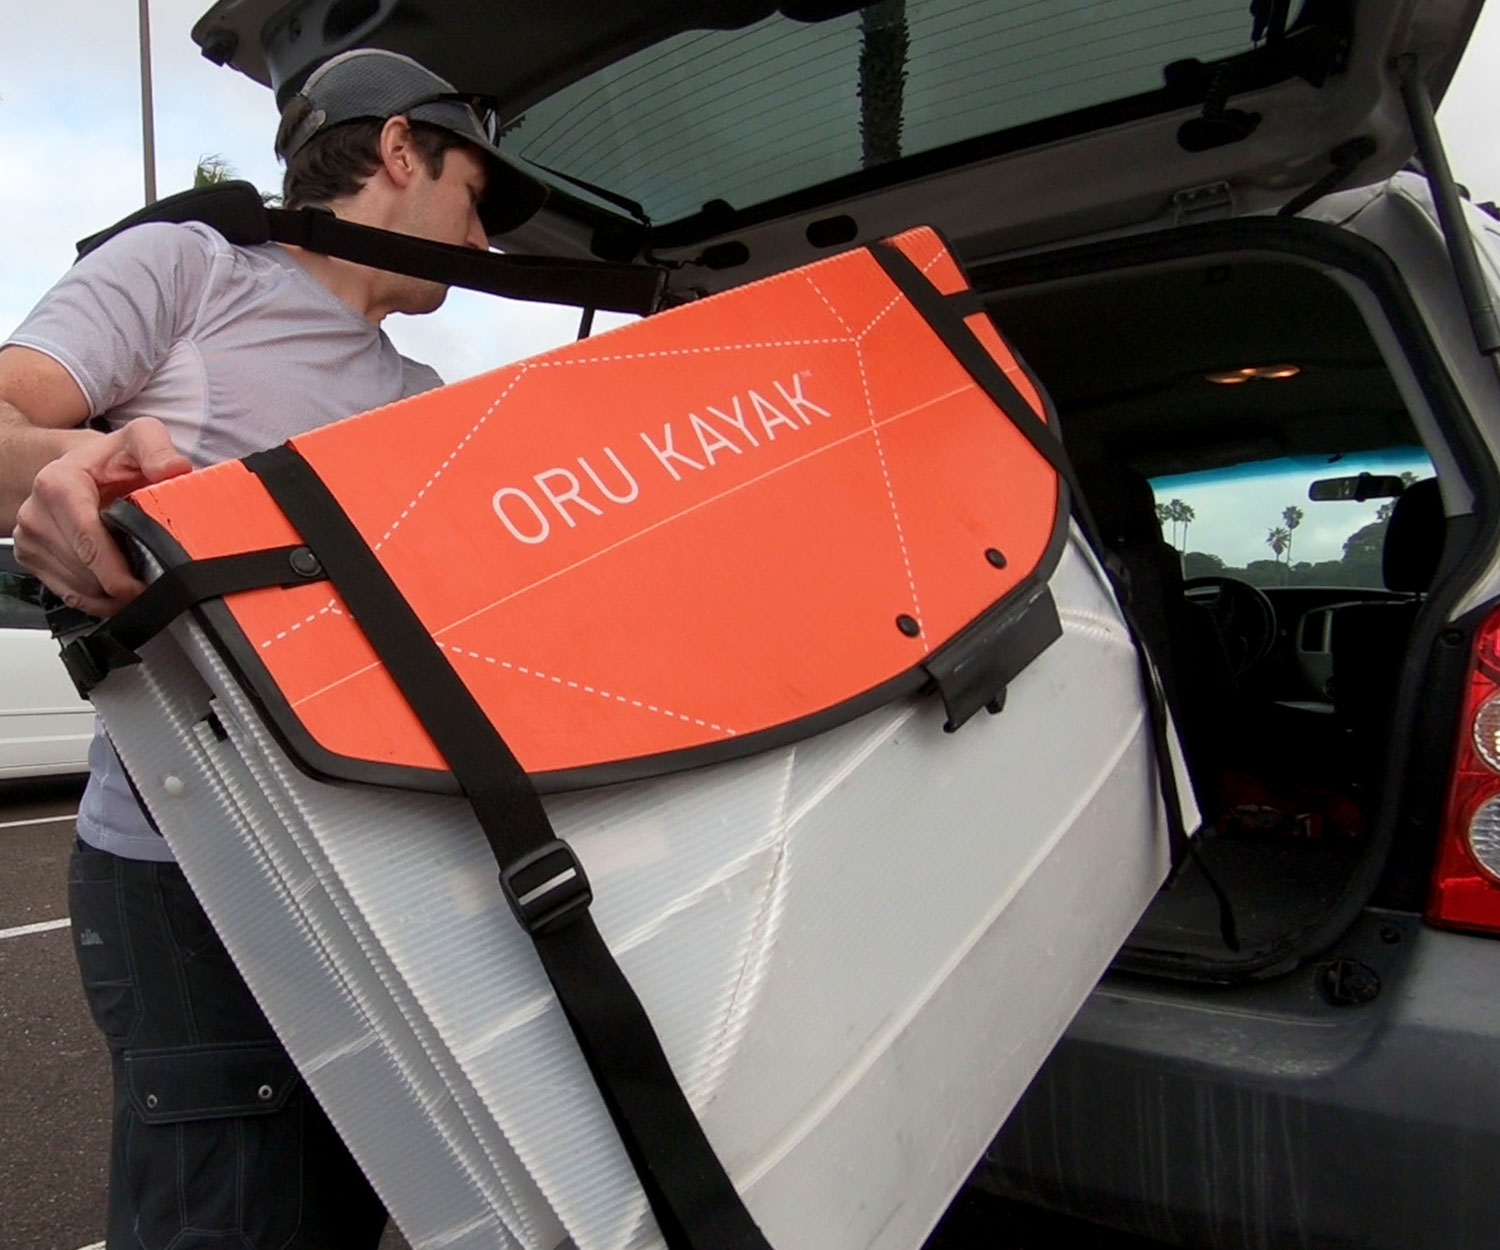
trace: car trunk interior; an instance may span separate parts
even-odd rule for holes
[[[1347,289],[1317,265],[1270,253],[1239,252],[1107,270],[1076,265],[1069,276],[990,291],[988,309],[1056,403],[1060,426],[1105,546],[1120,555],[1144,615],[1184,616],[1208,645],[1157,644],[1206,827],[1196,855],[1144,915],[1122,957],[1123,967],[1216,979],[1273,973],[1312,955],[1331,918],[1366,901],[1388,847],[1373,834],[1381,818],[1380,770],[1405,638],[1358,683],[1389,691],[1372,714],[1363,690],[1340,690],[1326,667],[1325,619],[1334,604],[1405,603],[1413,620],[1421,597],[1381,587],[1377,531],[1361,535],[1378,550],[1363,579],[1329,561],[1297,569],[1269,545],[1279,518],[1253,489],[1256,467],[1293,462],[1333,478],[1363,455],[1405,449],[1425,463],[1421,442],[1392,373]],[[1259,561],[1227,558],[1222,573],[1212,567],[1209,521],[1232,518],[1198,516],[1197,532],[1158,520],[1169,499],[1141,491],[1146,482],[1227,471],[1229,508],[1242,508],[1245,539],[1261,545]],[[1245,619],[1216,612],[1217,597],[1239,588],[1181,586],[1182,556],[1166,543],[1169,532],[1188,553],[1187,571],[1256,581],[1275,610],[1274,631],[1261,647],[1237,634]],[[1241,950],[1226,948],[1214,880],[1229,898]],[[1334,505],[1308,502],[1306,478],[1287,501],[1321,522]],[[1240,385],[1213,380],[1242,368],[1265,371]],[[1233,492],[1236,471],[1245,477],[1242,503]],[[1432,563],[1443,545],[1439,517]]]

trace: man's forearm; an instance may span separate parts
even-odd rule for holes
[[[0,535],[8,535],[14,526],[17,509],[30,493],[35,475],[44,466],[85,440],[100,437],[97,432],[85,429],[55,429],[35,425],[14,405],[0,399]]]

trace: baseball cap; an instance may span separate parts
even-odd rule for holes
[[[479,207],[481,221],[489,235],[499,235],[522,224],[536,213],[548,197],[545,186],[516,167],[498,150],[499,118],[489,97],[456,92],[450,83],[407,56],[381,49],[359,48],[339,54],[317,67],[282,112],[288,122],[294,102],[305,101],[305,114],[289,127],[285,120],[277,139],[277,155],[287,161],[316,135],[342,123],[364,118],[385,119],[398,115],[447,129],[486,155],[489,168],[485,196]]]

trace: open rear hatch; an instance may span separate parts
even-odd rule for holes
[[[1015,0],[978,6],[953,0],[886,0],[864,8],[838,3],[605,4],[576,0],[541,6],[388,0],[222,0],[192,32],[206,55],[273,87],[283,103],[323,58],[354,45],[382,46],[417,57],[464,90],[491,93],[512,124],[502,146],[553,186],[547,209],[504,240],[508,249],[670,263],[679,294],[720,288],[813,259],[821,250],[888,235],[919,221],[938,226],[967,258],[1209,210],[1273,211],[1314,187],[1375,182],[1404,165],[1414,150],[1399,93],[1397,58],[1414,57],[1432,99],[1441,98],[1479,11],[1480,0],[1255,0],[1120,0],[1104,7],[1067,0]]]

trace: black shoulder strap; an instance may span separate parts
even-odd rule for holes
[[[670,1250],[771,1250],[722,1166],[673,1074],[649,1019],[588,914],[592,895],[583,867],[567,844],[555,837],[544,808],[525,771],[343,509],[312,468],[293,448],[286,446],[250,456],[245,460],[315,555],[404,697],[432,738],[474,810],[500,870],[500,884],[514,914],[528,932],[604,1098]]]
[[[363,265],[513,299],[567,304],[645,315],[657,310],[665,283],[665,271],[656,267],[595,261],[482,252],[349,222],[320,207],[291,210],[266,207],[250,182],[233,181],[178,193],[147,206],[75,245],[80,258],[126,229],[150,222],[184,223],[194,221],[211,226],[232,243],[246,247],[276,241]]]
[[[311,552],[304,546],[287,546],[190,561],[167,570],[116,615],[101,623],[79,613],[69,614],[78,620],[68,621],[60,614],[48,613],[55,634],[71,636],[61,646],[61,657],[81,696],[88,697],[90,691],[112,671],[141,662],[137,650],[188,609],[207,600],[258,589],[299,585],[324,579],[324,572]],[[74,629],[77,623],[86,627],[87,633]]]

